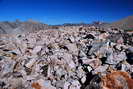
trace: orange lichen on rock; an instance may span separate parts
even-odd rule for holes
[[[129,89],[133,89],[133,79],[129,79],[127,80],[129,88]]]
[[[115,71],[111,72],[113,73],[108,74],[102,78],[102,80],[103,84],[102,82],[103,89],[133,89],[133,79],[131,79],[131,78],[127,72]]]
[[[32,83],[32,87],[36,89],[41,89],[41,85],[40,87],[39,83]]]

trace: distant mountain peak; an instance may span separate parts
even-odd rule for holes
[[[120,20],[109,24],[105,24],[103,27],[103,28],[116,27],[121,29],[126,30],[132,29],[133,31],[133,16],[129,16]]]
[[[41,22],[31,19],[29,19],[25,22],[29,22],[35,24],[37,24]]]
[[[120,20],[113,23],[112,24],[113,26],[117,26],[118,27],[126,30],[127,29],[132,29],[133,27],[133,16],[129,16],[125,18]]]

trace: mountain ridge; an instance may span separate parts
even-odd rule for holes
[[[0,34],[8,34],[17,33],[15,34],[25,32],[31,32],[40,30],[51,29],[57,28],[58,30],[58,27],[63,26],[93,26],[102,28],[107,29],[113,27],[119,28],[125,30],[133,30],[133,16],[129,16],[127,17],[122,19],[111,23],[102,22],[98,21],[96,21],[90,24],[84,23],[65,23],[61,25],[50,25],[46,24],[36,21],[29,19],[31,20],[25,21],[23,22],[17,19],[16,21],[12,22],[6,21],[0,22]]]

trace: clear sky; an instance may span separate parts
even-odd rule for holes
[[[23,21],[28,20],[26,19],[31,19],[43,22],[49,24],[56,24],[69,23],[73,23],[84,22],[89,23],[93,21],[102,21],[109,22],[116,21],[123,18],[127,16],[133,15],[133,0],[0,0],[0,21],[14,21],[15,19],[19,19]]]

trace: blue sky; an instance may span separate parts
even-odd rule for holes
[[[133,0],[0,0],[0,21],[14,21],[15,19],[19,19],[23,21],[28,20],[26,19],[31,19],[43,22],[49,24],[58,24],[69,23],[73,23],[84,22],[89,23],[93,21],[102,21],[109,22],[116,21],[123,18],[127,16],[133,15]]]

